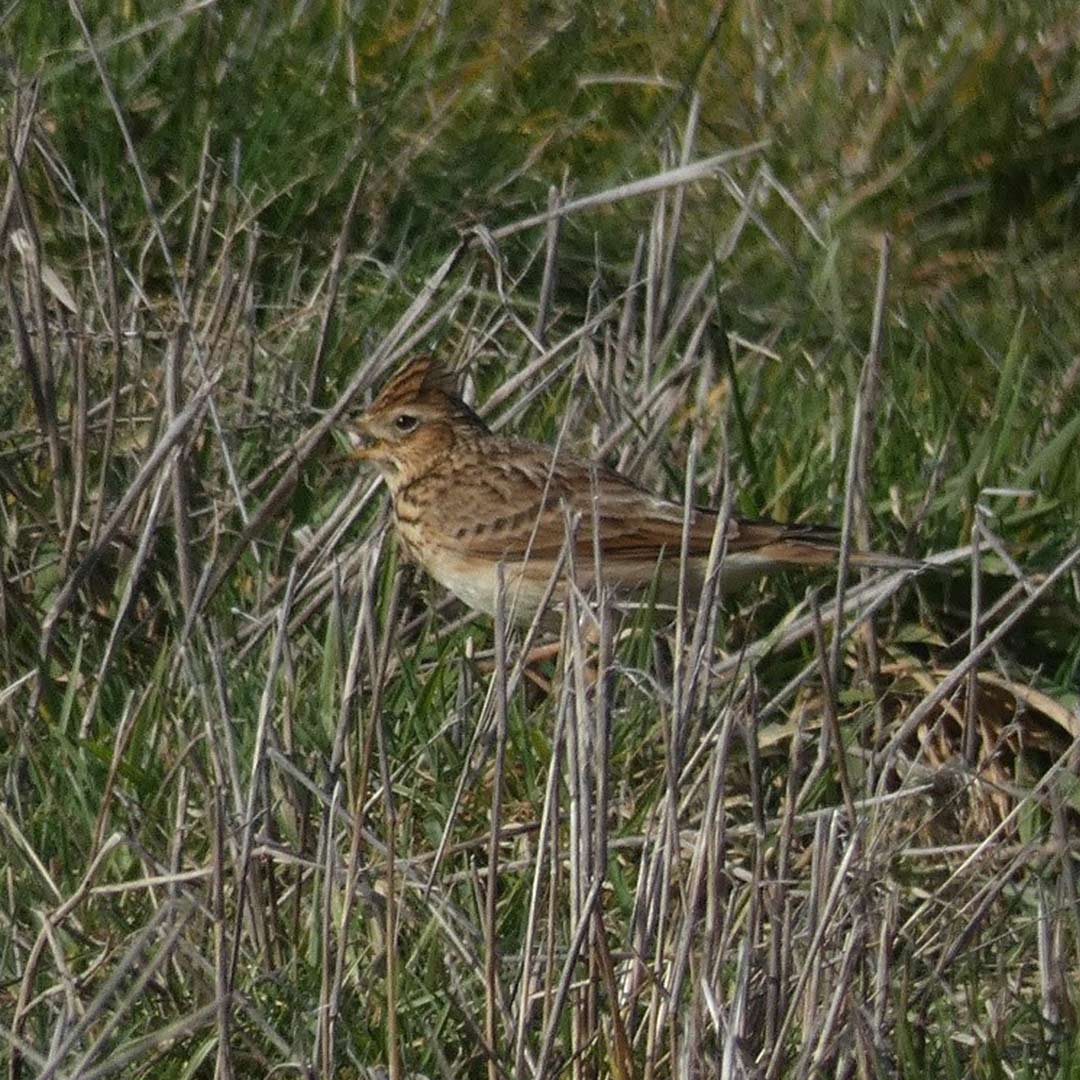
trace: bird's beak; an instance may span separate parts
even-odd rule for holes
[[[370,456],[375,440],[369,428],[365,417],[361,417],[353,426],[349,428],[347,433],[353,448],[352,457],[358,460],[367,460]]]

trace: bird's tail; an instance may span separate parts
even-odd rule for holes
[[[836,561],[840,552],[840,539],[839,530],[830,526],[787,526],[775,540],[758,549],[757,554],[778,564],[791,564],[804,566],[827,565]],[[852,550],[849,554],[849,563],[852,567],[898,571],[903,570],[916,571],[926,566],[923,562],[881,552]]]

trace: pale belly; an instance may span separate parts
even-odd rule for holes
[[[433,558],[425,558],[418,552],[420,562],[431,576],[470,608],[494,616],[498,584],[496,563],[442,554]],[[520,563],[506,563],[502,567],[505,610],[509,621],[521,623],[530,621],[543,600],[553,568],[550,564],[527,566]],[[604,583],[613,588],[619,601],[633,600],[650,591],[658,570],[654,563],[634,567],[622,566],[608,568]],[[741,552],[727,557],[721,570],[720,591],[722,595],[739,589],[776,566],[774,562]],[[677,564],[668,564],[662,569],[656,598],[660,604],[674,604],[677,595],[678,575]],[[695,559],[689,567],[688,602],[692,608],[697,606],[703,582],[705,566]],[[593,570],[579,567],[576,584],[587,593],[595,584]],[[561,607],[562,588],[556,587],[552,599],[553,606]]]
[[[436,580],[472,609],[491,615],[495,613],[498,584],[496,564],[464,564],[458,560],[450,559],[427,565],[427,569]],[[526,574],[520,564],[503,565],[504,610],[511,622],[528,622],[532,618],[543,599],[547,584],[546,576],[542,581],[534,574]]]

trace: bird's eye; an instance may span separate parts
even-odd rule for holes
[[[397,430],[404,433],[410,432],[416,428],[418,424],[418,419],[414,416],[406,414],[401,414],[395,418],[394,423]]]

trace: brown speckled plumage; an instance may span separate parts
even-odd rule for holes
[[[597,546],[603,581],[624,591],[645,589],[663,567],[677,568],[684,530],[684,506],[652,495],[612,469],[533,442],[492,434],[473,410],[461,400],[451,377],[430,357],[412,359],[384,388],[358,423],[359,456],[375,463],[385,478],[392,497],[396,528],[406,553],[470,606],[491,614],[495,603],[496,564],[503,562],[508,604],[517,618],[529,618],[540,602],[572,530],[568,562],[583,588],[594,584]],[[787,565],[812,566],[831,562],[838,553],[833,529],[731,518],[728,523],[721,586],[726,589],[769,570]],[[715,511],[695,508],[688,526],[688,567],[698,580],[703,574],[717,524]],[[899,567],[908,564],[888,556],[856,552],[851,561],[856,565]]]

